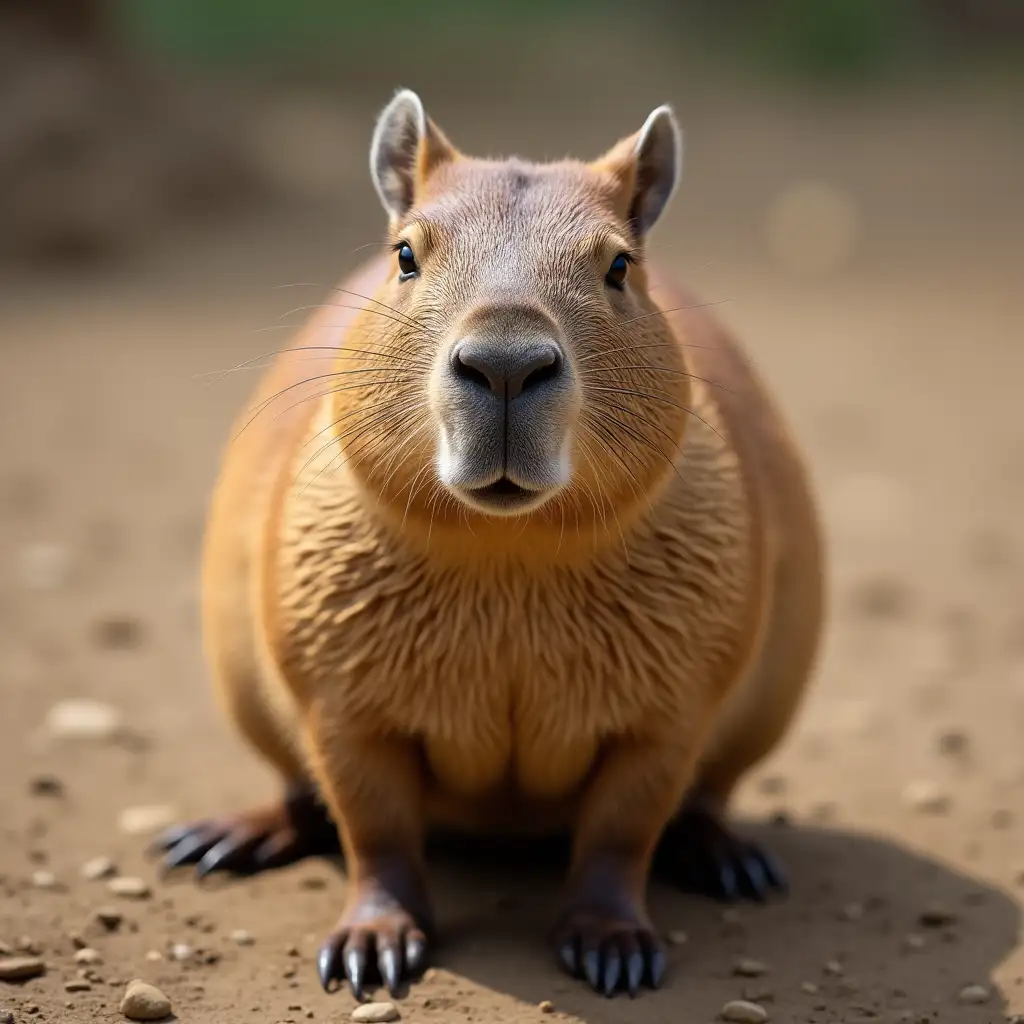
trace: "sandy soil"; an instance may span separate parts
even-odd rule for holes
[[[558,877],[550,868],[438,862],[436,886],[447,939],[433,970],[400,1007],[405,1021],[542,1021],[541,1000],[552,1001],[556,1019],[588,1022],[706,1022],[742,994],[760,1000],[775,1021],[1002,1021],[1024,1012],[1020,908],[1024,890],[1024,415],[1019,404],[1024,367],[1024,223],[1020,121],[964,94],[822,108],[761,95],[692,102],[692,175],[670,222],[658,235],[659,252],[710,299],[728,299],[721,314],[747,338],[754,359],[777,388],[810,455],[830,533],[833,617],[814,691],[788,742],[745,786],[737,810],[787,865],[795,888],[788,902],[734,911],[655,887],[650,900],[658,926],[689,936],[672,948],[668,987],[635,1003],[601,1000],[557,974],[541,938]],[[47,973],[17,986],[0,982],[0,1002],[19,1022],[114,1020],[125,981],[140,976],[162,987],[183,1022],[347,1020],[352,998],[321,993],[312,965],[317,944],[340,910],[345,878],[329,865],[312,861],[264,878],[201,889],[187,879],[162,883],[142,854],[146,838],[119,827],[125,808],[168,804],[184,818],[242,806],[271,791],[273,781],[218,717],[205,681],[196,616],[197,557],[204,505],[226,430],[252,379],[239,372],[208,388],[198,378],[278,345],[256,330],[307,299],[271,286],[339,278],[380,228],[359,158],[343,204],[178,241],[132,266],[61,279],[6,275],[0,316],[0,941],[37,949]],[[862,245],[843,270],[823,280],[800,280],[775,267],[760,243],[763,211],[779,186],[806,173],[842,183],[859,208]],[[45,724],[55,702],[85,696],[117,708],[127,728],[110,740],[60,741]],[[102,854],[152,885],[152,897],[132,902],[79,875],[83,863]],[[88,991],[71,992],[76,936],[100,952]],[[470,145],[478,113],[468,106],[442,112],[445,126]],[[768,972],[751,980],[731,973],[738,955],[763,960]],[[987,1003],[964,1006],[958,995],[966,985],[987,986]],[[593,148],[593,124],[575,128],[568,148]],[[103,904],[125,916],[112,933],[94,919]],[[55,889],[33,885],[36,872],[55,875]],[[530,132],[517,125],[514,142],[529,151]],[[174,943],[194,948],[184,961],[171,958]]]

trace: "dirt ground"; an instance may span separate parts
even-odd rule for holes
[[[512,867],[439,860],[434,877],[446,938],[433,970],[400,1006],[404,1021],[493,1024],[547,1019],[538,1004],[550,999],[557,1021],[709,1023],[730,998],[757,998],[777,1022],[944,1021],[984,1024],[1024,1015],[1024,746],[1024,287],[1024,152],[1019,105],[966,90],[825,104],[758,91],[678,97],[693,156],[681,199],[655,238],[654,252],[720,308],[778,392],[808,452],[829,530],[832,618],[814,689],[786,744],[745,785],[736,810],[787,865],[794,887],[787,902],[732,910],[656,887],[649,898],[658,926],[676,934],[667,987],[636,1002],[602,1000],[559,975],[542,940],[557,874],[541,865]],[[273,780],[218,716],[204,676],[196,611],[198,548],[205,503],[228,426],[253,378],[240,371],[209,387],[200,377],[281,345],[284,331],[255,332],[298,304],[318,301],[383,227],[362,169],[369,108],[354,113],[353,153],[332,203],[175,239],[132,264],[57,277],[4,270],[0,297],[0,941],[41,955],[47,973],[18,985],[0,982],[0,1004],[20,1022],[114,1020],[125,982],[139,976],[162,987],[182,1022],[222,1023],[347,1020],[352,997],[319,990],[313,955],[341,907],[345,878],[330,865],[311,861],[261,879],[199,887],[187,878],[162,882],[144,856],[145,836],[123,830],[124,809],[168,804],[183,819],[242,806],[272,791]],[[785,269],[763,244],[763,220],[780,188],[807,175],[836,184],[853,201],[860,242],[832,275],[806,279]],[[589,152],[628,129],[675,87],[666,80],[651,104],[619,101],[604,125],[569,115],[571,94],[553,102],[537,123],[515,122],[511,144],[533,156],[567,148]],[[116,708],[125,726],[110,739],[61,740],[46,717],[57,701],[85,697]],[[459,142],[497,148],[504,106],[486,124],[470,98],[436,112]],[[82,864],[101,855],[150,883],[150,898],[127,900],[80,876]],[[83,968],[73,960],[76,935],[100,952],[102,963]],[[763,977],[733,976],[737,956],[764,961]],[[125,916],[110,932],[94,916],[106,904]],[[66,991],[88,969],[88,991]],[[272,290],[295,282],[317,282],[321,288]]]

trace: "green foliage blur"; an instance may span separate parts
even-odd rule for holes
[[[113,0],[122,29],[133,42],[168,59],[215,66],[270,65],[316,67],[387,51],[395,38],[438,50],[475,41],[499,55],[525,34],[554,27],[601,26],[649,35],[652,40],[750,68],[815,79],[856,80],[919,68],[948,69],[952,60],[965,58],[1004,64],[1024,57],[1024,0],[631,0],[513,0],[432,0],[425,2],[374,0]]]

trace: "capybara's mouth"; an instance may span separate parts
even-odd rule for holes
[[[483,487],[469,489],[465,492],[475,504],[499,512],[511,512],[531,504],[537,500],[538,492],[522,487],[504,476],[493,483]]]

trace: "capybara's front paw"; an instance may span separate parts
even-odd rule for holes
[[[199,879],[215,872],[249,875],[263,870],[284,866],[309,856],[332,855],[341,851],[336,829],[312,788],[295,789],[279,802],[233,815],[172,827],[156,839],[151,850],[161,856],[161,866],[165,872],[186,865],[194,865]]]
[[[665,831],[655,861],[656,872],[686,891],[700,893],[725,902],[734,902],[741,899],[763,902],[773,894],[784,894],[788,888],[784,873],[772,855],[755,843],[745,840],[733,832],[720,813],[697,800],[685,807]]]
[[[412,913],[389,899],[382,899],[380,892],[368,892],[355,900],[343,916],[337,927],[322,945],[318,957],[318,969],[322,986],[329,992],[347,981],[356,999],[362,998],[365,986],[383,983],[394,997],[403,983],[420,975],[425,965],[429,947],[430,923],[418,921]]]
[[[585,905],[565,910],[553,933],[556,951],[563,967],[572,977],[583,978],[596,991],[610,997],[623,990],[635,997],[642,984],[653,989],[660,987],[664,975],[666,958],[662,944],[643,915],[619,912]]]

